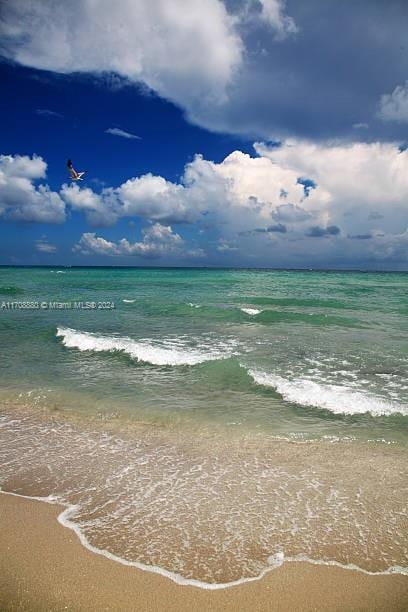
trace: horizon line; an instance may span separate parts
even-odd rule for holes
[[[226,270],[249,271],[275,271],[298,272],[349,272],[372,273],[388,273],[407,274],[408,270],[384,269],[346,268],[320,268],[306,267],[302,268],[290,267],[269,267],[225,266],[163,266],[115,265],[80,265],[58,264],[0,264],[0,269],[5,268],[43,268],[47,269],[54,268],[83,269],[150,269],[173,270]]]

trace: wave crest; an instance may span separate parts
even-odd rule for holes
[[[75,348],[81,351],[108,352],[123,352],[127,354],[133,359],[154,365],[193,365],[207,361],[229,358],[233,353],[234,346],[232,342],[217,342],[204,341],[191,346],[191,339],[185,338],[180,338],[158,341],[149,340],[137,341],[129,337],[105,336],[89,332],[84,332],[69,328],[58,327],[56,336],[62,338],[62,343],[69,348]]]
[[[408,415],[408,408],[394,401],[390,401],[372,394],[354,390],[346,386],[330,384],[323,384],[307,379],[300,379],[290,380],[276,375],[254,370],[248,370],[251,376],[257,384],[274,388],[287,401],[301,405],[325,409],[338,414],[360,414],[369,413],[373,416],[388,416],[396,414]]]

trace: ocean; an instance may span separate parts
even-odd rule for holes
[[[74,529],[86,546],[121,562],[166,574],[177,581],[214,589],[257,578],[280,564],[300,559],[315,563],[335,564],[371,573],[408,572],[408,471],[408,274],[321,271],[131,268],[34,268],[0,267],[0,483],[3,491],[35,497],[64,506],[59,520]]]

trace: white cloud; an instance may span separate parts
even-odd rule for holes
[[[116,242],[109,241],[92,232],[83,234],[76,251],[116,256],[135,255],[145,257],[173,256],[180,261],[186,257],[203,257],[202,245],[212,244],[207,261],[218,263],[226,255],[242,265],[258,262],[271,266],[283,258],[287,265],[303,265],[306,260],[315,265],[320,262],[353,261],[364,256],[375,262],[375,252],[389,262],[402,260],[408,222],[408,150],[401,151],[396,143],[317,144],[305,141],[286,141],[279,147],[256,143],[257,156],[252,157],[240,151],[234,151],[218,164],[198,155],[187,165],[180,181],[176,183],[151,174],[131,178],[117,187],[105,187],[98,194],[88,187],[63,185],[59,194],[52,192],[45,184],[36,188],[31,177],[44,177],[47,164],[40,158],[2,156],[0,166],[0,214],[7,219],[56,222],[65,219],[65,206],[73,210],[82,211],[93,226],[113,225],[118,219],[138,217],[154,223],[144,231],[142,240],[133,243],[125,238]],[[175,223],[187,223],[193,226],[188,233],[196,232],[200,243],[190,248],[170,226]]]
[[[386,121],[396,121],[402,123],[408,122],[408,79],[404,85],[398,85],[391,94],[385,94],[381,97],[378,114],[380,118]]]
[[[314,216],[312,213],[307,211],[303,208],[301,206],[290,203],[286,204],[278,205],[272,213],[273,219],[279,222],[287,222],[291,223],[302,222],[310,219]]]
[[[136,139],[140,140],[142,138],[141,137],[129,132],[123,130],[119,128],[109,128],[105,130],[105,133],[116,136],[122,137],[126,139]]]
[[[72,209],[81,211],[85,213],[90,224],[99,226],[110,225],[116,222],[118,215],[116,211],[117,205],[117,199],[112,188],[106,188],[102,190],[101,194],[97,194],[90,188],[81,188],[76,184],[64,184],[60,191],[61,197]]]
[[[186,107],[190,104],[217,103],[225,99],[227,86],[242,58],[242,43],[234,28],[235,20],[227,12],[221,0],[156,0],[150,3],[143,0],[121,0],[120,7],[108,0],[73,0],[69,3],[31,0],[11,0],[4,3],[2,17],[3,52],[10,58],[26,66],[63,73],[78,72],[114,72],[133,81],[142,82],[162,96]]]
[[[57,251],[57,247],[55,245],[51,244],[45,238],[43,239],[37,240],[35,244],[36,246],[37,251],[44,253],[54,253]]]
[[[280,147],[269,147],[261,143],[255,145],[258,158],[236,150],[219,163],[212,162],[198,155],[186,167],[181,182],[175,183],[151,174],[129,179],[116,188],[104,188],[99,195],[88,188],[82,190],[76,185],[62,188],[61,195],[70,206],[86,213],[90,222],[96,225],[108,225],[120,218],[138,216],[163,223],[197,223],[200,227],[211,226],[217,229],[227,241],[240,233],[271,228],[275,222],[282,225],[280,232],[275,227],[275,233],[288,234],[289,240],[295,231],[303,236],[308,228],[338,226],[350,235],[365,234],[373,228],[372,210],[376,210],[376,220],[381,219],[382,227],[389,232],[399,231],[406,218],[406,204],[408,197],[408,151],[400,152],[395,143],[320,144],[300,141],[288,141]],[[305,194],[307,180],[316,185]]]
[[[11,220],[29,222],[62,223],[65,219],[65,205],[58,193],[52,192],[47,185],[34,185],[33,181],[46,177],[47,164],[42,158],[34,155],[33,157],[16,155],[0,155],[0,217]]]
[[[55,111],[54,111],[47,109],[36,109],[36,114],[42,116],[46,117],[50,117],[63,118],[63,115]]]
[[[29,180],[36,179],[45,178],[46,176],[47,163],[41,157],[34,155],[32,157],[17,155],[0,155],[0,168],[3,174],[3,181],[4,177],[13,178],[25,178]]]
[[[221,239],[217,247],[217,251],[222,252],[228,252],[239,251],[238,247],[233,245],[226,241],[222,239]]]
[[[299,0],[287,4],[282,0],[121,0],[120,9],[110,0],[73,0],[69,3],[52,0],[3,0],[0,30],[2,56],[26,66],[65,74],[80,72],[90,73],[109,87],[117,87],[124,83],[138,83],[180,106],[191,120],[214,131],[256,135],[260,138],[284,138],[295,131],[303,136],[322,138],[346,134],[362,108],[370,108],[389,87],[385,82],[402,83],[406,77],[407,56],[400,52],[406,38],[403,2],[390,12],[386,2],[354,3],[351,9],[346,2],[334,3],[333,10],[327,10],[324,0],[309,3]],[[380,113],[387,119],[406,121],[406,85],[400,84],[392,94],[383,95]],[[369,138],[375,137],[378,121],[369,126]],[[336,60],[336,79],[331,78],[334,57]],[[373,65],[387,65],[387,70],[372,70]],[[302,36],[290,37],[300,29]],[[384,135],[384,125],[377,133]],[[341,27],[351,22],[353,27]],[[344,36],[338,37],[339,27]]]
[[[379,214],[384,216],[384,224],[389,231],[399,231],[402,223],[407,220],[408,180],[408,153],[400,151],[397,143],[316,144],[300,141],[285,142],[280,148],[272,148],[260,143],[255,145],[257,152],[266,157],[281,168],[301,176],[305,176],[316,182],[317,188],[312,191],[309,198],[301,205],[309,210],[315,208],[325,225],[331,224],[350,225],[347,229],[351,233],[364,233],[368,228],[358,226],[367,222],[367,218],[374,208]]]
[[[224,226],[226,231],[238,231],[247,229],[248,225],[256,227],[261,223],[270,224],[272,214],[282,202],[281,192],[285,189],[286,197],[298,204],[304,201],[304,187],[296,182],[299,176],[295,171],[281,168],[266,157],[253,157],[236,150],[218,164],[204,159],[199,154],[186,166],[184,174],[180,183],[173,183],[160,176],[149,174],[129,179],[116,188],[105,188],[98,195],[89,188],[81,188],[77,185],[63,186],[61,193],[64,200],[73,208],[85,212],[90,222],[95,225],[108,225],[123,217],[140,216],[153,221],[173,223],[193,223],[207,217]],[[319,194],[308,197],[309,206],[313,207],[315,200],[326,196]]]
[[[84,233],[77,244],[73,246],[73,251],[85,255],[93,253],[100,255],[109,255],[113,256],[119,254],[117,244],[109,241],[101,237],[97,237],[95,233]]]
[[[369,124],[364,122],[359,122],[361,123],[355,123],[352,125],[353,129],[367,129],[369,128]]]
[[[116,191],[122,207],[120,213],[121,215],[130,216],[139,215],[156,221],[166,220],[172,222],[189,222],[194,221],[196,217],[196,213],[185,197],[185,189],[183,185],[170,182],[160,176],[156,176],[149,173],[140,177],[132,178],[123,183]]]
[[[259,0],[262,6],[261,13],[261,18],[272,27],[280,38],[283,38],[290,34],[298,32],[298,28],[293,19],[293,18],[284,14],[285,3],[284,0]]]
[[[100,255],[119,256],[138,256],[149,259],[153,259],[177,255],[178,256],[186,255],[192,257],[202,256],[203,252],[199,249],[190,250],[185,248],[185,243],[179,234],[173,232],[171,227],[155,223],[155,224],[143,230],[143,241],[132,243],[126,239],[122,239],[117,242],[112,242],[98,236],[94,233],[84,233],[79,241],[72,249],[76,252],[87,255],[93,253]]]

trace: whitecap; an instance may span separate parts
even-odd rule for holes
[[[127,303],[134,303],[135,301],[135,299],[123,299],[122,302]]]
[[[262,311],[258,309],[250,308],[241,308],[240,310],[245,313],[249,315],[254,316],[261,313]]]
[[[229,358],[233,353],[234,343],[205,340],[199,342],[195,341],[194,346],[191,346],[191,339],[186,337],[160,340],[162,341],[146,339],[138,341],[128,337],[106,336],[88,332],[83,332],[68,328],[58,327],[56,336],[62,337],[62,343],[69,348],[75,348],[81,351],[108,352],[120,351],[126,353],[136,360],[156,365],[193,365],[207,361]]]
[[[369,413],[373,416],[391,415],[398,413],[408,416],[408,408],[397,402],[388,400],[370,393],[359,391],[347,386],[331,384],[321,384],[309,379],[300,379],[289,380],[277,375],[249,369],[249,373],[258,384],[275,388],[280,395],[287,401],[301,405],[312,406],[328,410],[334,413],[349,414],[360,414]]]

